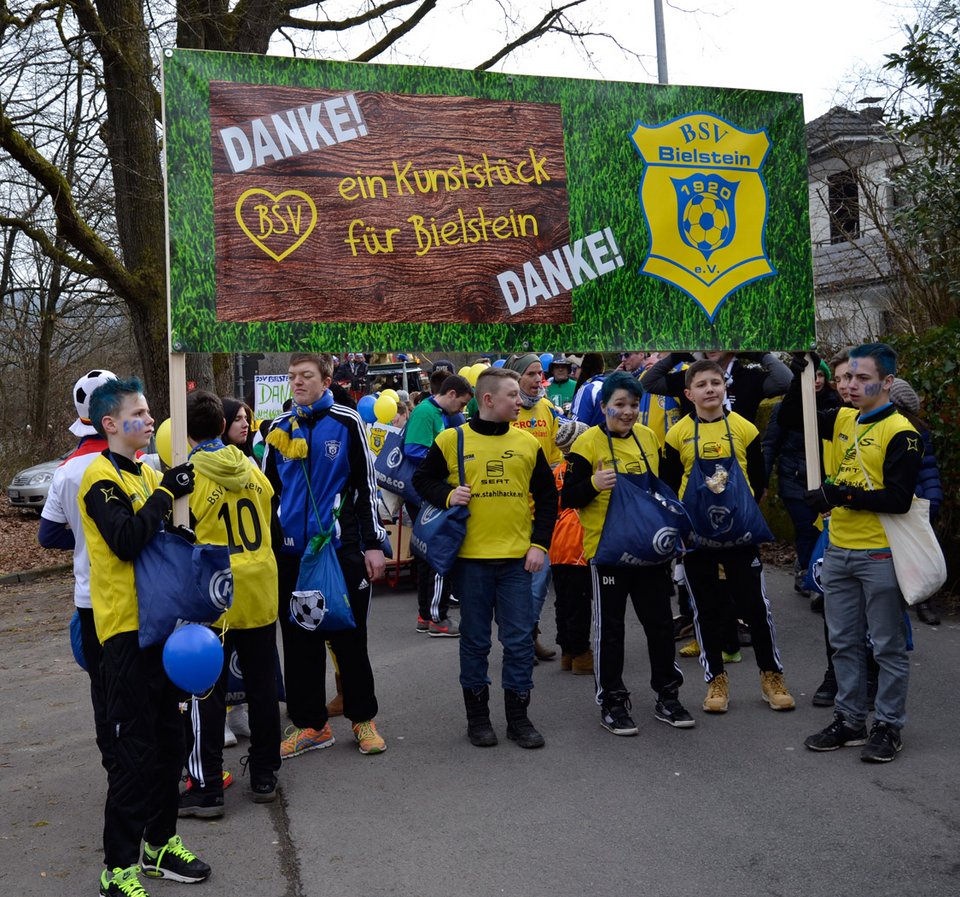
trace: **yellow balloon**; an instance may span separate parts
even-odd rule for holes
[[[380,396],[388,396],[394,400],[399,406],[400,397],[397,391],[391,388],[388,388],[380,391]]]
[[[376,400],[374,404],[374,412],[377,420],[381,423],[387,424],[391,422],[397,414],[398,408],[397,402],[390,395],[381,394]]]
[[[172,452],[171,423],[169,418],[165,420],[156,428],[154,436],[157,451],[163,464],[168,468],[173,466]],[[186,451],[189,452],[189,444],[187,444]]]
[[[460,376],[467,378],[468,374],[471,369],[470,366],[464,366],[459,369],[458,374]]]
[[[478,378],[486,369],[487,365],[480,363],[476,363],[469,368],[465,377],[471,386],[475,386]]]

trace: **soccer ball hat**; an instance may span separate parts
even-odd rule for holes
[[[70,432],[79,438],[98,435],[96,431],[89,418],[89,401],[95,389],[107,381],[118,379],[113,372],[105,370],[90,370],[78,380],[73,389],[73,396],[78,418],[69,428]]]

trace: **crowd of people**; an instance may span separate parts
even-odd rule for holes
[[[373,586],[385,571],[386,524],[425,517],[424,510],[466,509],[455,559],[448,570],[425,549],[417,559],[417,633],[457,640],[467,739],[476,747],[495,747],[489,656],[494,633],[504,649],[500,677],[507,738],[530,750],[547,740],[529,717],[534,666],[557,657],[539,629],[552,579],[560,668],[594,678],[600,726],[619,737],[639,733],[624,672],[625,619],[628,597],[646,636],[654,719],[683,730],[697,723],[680,698],[684,680],[676,653],[699,657],[705,685],[703,712],[725,714],[732,704],[726,665],[743,661],[742,648],[751,645],[759,673],[758,695],[774,712],[793,710],[758,545],[772,538],[759,506],[775,471],[778,494],[795,527],[796,592],[810,598],[808,567],[823,565],[811,607],[823,615],[827,672],[812,702],[835,707],[833,723],[804,741],[813,752],[858,745],[866,762],[889,762],[901,750],[906,711],[909,624],[880,515],[907,513],[916,494],[930,499],[933,514],[943,496],[917,393],[896,376],[896,354],[885,344],[865,344],[814,364],[822,485],[807,489],[800,381],[809,356],[797,353],[786,362],[775,354],[623,352],[612,370],[598,356],[520,354],[456,372],[448,361],[435,363],[428,391],[398,395],[397,415],[387,426],[365,424],[349,391],[366,375],[362,354],[335,368],[332,356],[298,352],[289,358],[290,410],[254,429],[253,413],[242,401],[197,389],[187,401],[188,461],[156,470],[143,460],[155,427],[140,382],[95,370],[76,385],[78,447],[56,472],[41,524],[41,545],[74,550],[75,605],[107,789],[100,894],[146,897],[140,875],[189,882],[205,880],[211,870],[177,835],[178,817],[223,815],[224,739],[233,738],[227,704],[245,702],[250,795],[256,803],[275,800],[282,762],[334,744],[329,716],[343,713],[361,754],[379,755],[387,746],[376,725],[378,702],[367,638]],[[140,647],[135,560],[170,519],[176,498],[190,502],[189,539],[230,547],[234,603],[215,626],[232,661],[205,698],[188,700],[165,675],[160,646]],[[308,554],[330,542],[356,624],[351,628],[320,632],[293,613]],[[374,468],[389,433],[399,433],[398,451],[416,470],[403,498]],[[763,434],[757,427],[761,401],[781,397]],[[326,695],[327,655],[336,667],[337,695]],[[227,691],[231,671],[242,674],[242,692]],[[821,560],[814,556],[827,520],[829,538]],[[926,623],[940,622],[928,603],[917,612]],[[292,725],[282,732],[281,700]],[[277,622],[282,640],[282,676],[277,647]]]

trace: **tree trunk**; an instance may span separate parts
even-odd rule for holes
[[[146,101],[155,94],[153,79],[154,62],[150,53],[148,34],[140,0],[99,0],[97,10],[112,46],[123,48],[122,55],[104,51],[104,83],[107,102],[107,117],[103,133],[110,157],[115,193],[115,207],[119,241],[125,266],[143,280],[144,290],[141,295],[122,297],[129,307],[139,354],[143,365],[142,375],[148,400],[155,415],[168,415],[169,407],[167,316],[165,278],[166,260],[164,196],[157,125],[153,103]]]

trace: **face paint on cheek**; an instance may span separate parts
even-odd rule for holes
[[[614,419],[620,416],[620,412],[617,409],[608,407],[606,410],[606,414],[609,418]]]
[[[879,395],[882,389],[882,384],[878,383],[870,383],[865,386],[864,390],[864,394],[871,397]]]
[[[123,426],[124,433],[138,433],[142,431],[143,427],[142,421],[136,420],[131,421],[124,421]]]

